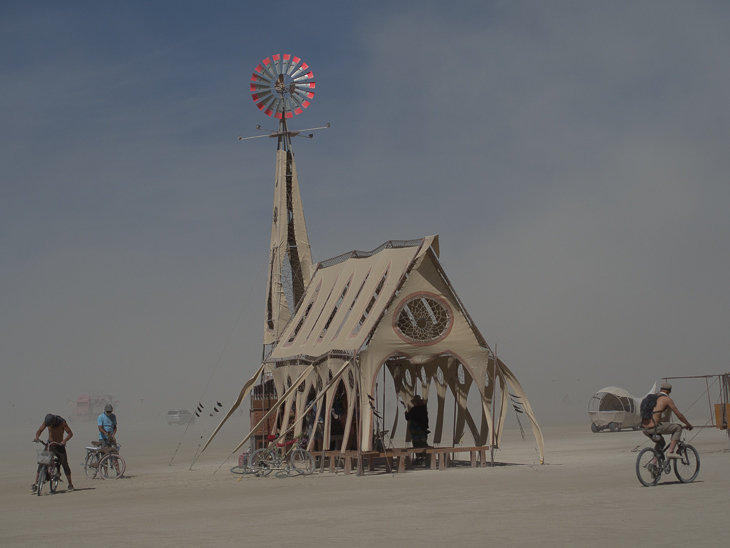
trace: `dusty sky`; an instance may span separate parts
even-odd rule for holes
[[[506,2],[480,0],[472,2],[194,2],[1,2],[0,8],[0,353],[2,417],[39,423],[45,412],[70,413],[66,403],[84,393],[109,392],[119,401],[119,416],[150,416],[174,407],[193,408],[198,400],[229,403],[260,360],[265,281],[260,271],[267,258],[273,190],[275,144],[267,139],[240,142],[236,138],[276,124],[256,109],[247,90],[250,73],[259,61],[277,52],[298,55],[313,68],[318,90],[311,107],[292,122],[293,129],[333,124],[310,140],[293,141],[314,258],[319,261],[352,249],[371,250],[386,240],[440,234],[445,269],[484,336],[522,381],[539,419],[544,424],[585,421],[589,396],[606,385],[619,385],[640,397],[662,376],[727,372],[725,344],[729,324],[730,154],[730,5],[724,2]]]

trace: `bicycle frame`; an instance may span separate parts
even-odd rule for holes
[[[60,474],[61,463],[57,455],[54,453],[49,464],[40,464],[39,466],[36,493],[39,497],[41,495],[43,484],[48,481],[51,493],[55,493],[59,482],[62,481]],[[37,442],[43,444],[45,451],[49,451],[49,448],[53,445],[61,445],[57,442],[44,442],[38,439]]]

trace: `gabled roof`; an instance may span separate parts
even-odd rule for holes
[[[391,240],[369,252],[353,251],[319,263],[308,285],[297,312],[288,323],[278,344],[267,358],[267,362],[287,360],[303,357],[310,359],[333,353],[355,354],[362,348],[385,308],[416,261],[431,248],[438,254],[438,235],[415,240]]]

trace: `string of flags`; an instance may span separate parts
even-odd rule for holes
[[[210,413],[210,417],[214,416],[214,413],[218,413],[222,407],[222,403],[217,401],[216,400],[216,404],[213,409],[213,412]],[[196,408],[195,416],[200,417],[202,412],[205,408],[200,401],[198,405]]]

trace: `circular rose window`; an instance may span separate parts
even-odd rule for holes
[[[451,328],[453,320],[451,312],[446,302],[432,294],[418,294],[407,299],[399,307],[394,317],[394,328],[399,336],[406,341],[413,344],[422,345],[434,344],[445,337]]]

